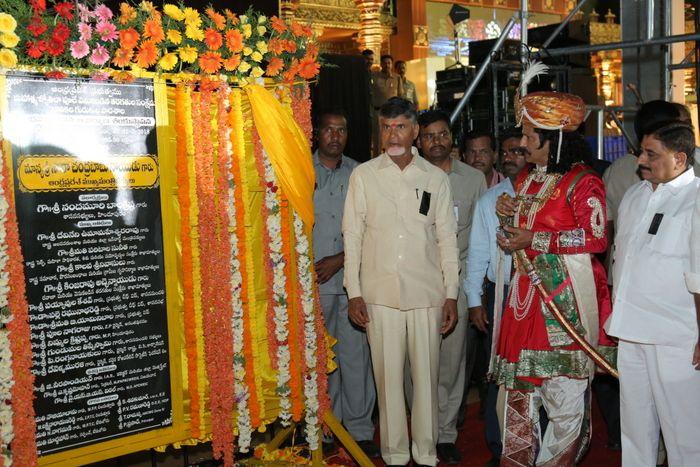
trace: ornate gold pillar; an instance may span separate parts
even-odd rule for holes
[[[426,4],[425,0],[397,0],[396,5],[398,14],[396,32],[390,39],[392,55],[397,59],[406,60],[411,60],[419,58],[424,58],[428,56],[428,32],[426,8]]]
[[[377,58],[381,55],[381,47],[383,39],[382,34],[382,29],[380,19],[380,12],[384,2],[381,0],[353,0],[360,11],[360,18],[361,26],[358,36],[358,40],[361,50],[368,49],[372,50]]]
[[[291,21],[294,19],[296,11],[299,6],[300,0],[280,0],[280,18],[286,21]]]

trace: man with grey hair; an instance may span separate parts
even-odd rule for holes
[[[414,465],[436,466],[437,414],[437,386],[441,335],[453,329],[457,320],[458,268],[457,227],[448,177],[444,171],[422,159],[412,145],[419,132],[415,109],[409,101],[397,97],[388,100],[380,109],[381,140],[385,153],[358,166],[351,175],[342,225],[345,245],[344,282],[349,298],[348,315],[355,324],[367,330],[378,397],[382,457],[388,465],[406,465],[413,456]],[[411,426],[412,445],[410,451],[404,400],[403,373],[406,354],[410,362],[413,387]]]

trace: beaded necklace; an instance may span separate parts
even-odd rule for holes
[[[533,169],[526,179],[516,198],[518,202],[518,208],[514,216],[514,225],[520,229],[520,219],[522,215],[527,218],[525,228],[531,230],[534,224],[534,220],[536,215],[552,195],[558,183],[562,179],[562,174],[546,174],[546,166]],[[521,274],[520,269],[516,264],[515,274],[512,281],[512,290],[509,303],[513,309],[516,321],[520,321],[526,317],[530,309],[535,293],[535,287],[530,283],[524,299],[521,301],[520,296],[519,279]],[[529,189],[533,181],[542,185],[535,195],[528,194]]]

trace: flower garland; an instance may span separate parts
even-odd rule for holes
[[[312,134],[313,130],[311,112],[311,107],[310,90],[308,85],[304,84],[303,86],[297,87],[291,90],[291,107],[294,118],[301,128],[305,135],[311,147],[312,141]]]
[[[231,110],[230,114],[232,130],[231,139],[234,147],[232,167],[234,171],[234,175],[240,182],[236,184],[236,199],[240,202],[237,206],[238,212],[242,212],[243,223],[238,226],[238,238],[240,242],[241,252],[241,270],[245,289],[244,302],[249,313],[243,315],[243,341],[241,353],[235,354],[233,359],[246,370],[235,374],[240,378],[238,393],[242,397],[247,393],[249,398],[248,406],[253,426],[261,426],[261,413],[264,413],[264,400],[261,393],[262,389],[259,383],[259,372],[255,372],[255,364],[254,347],[252,333],[253,321],[250,292],[255,289],[253,258],[251,254],[244,253],[252,250],[252,241],[245,229],[245,225],[249,225],[251,221],[249,208],[250,204],[249,194],[250,188],[246,166],[246,147],[242,100],[242,90],[233,88],[230,96]]]
[[[312,137],[311,101],[309,87],[305,85],[301,87],[297,87],[288,91],[291,95],[289,99],[293,115],[311,145]],[[327,373],[328,343],[327,339],[322,339],[316,350],[316,382],[319,399],[319,417],[329,410],[331,405],[327,390]],[[308,270],[312,277],[312,294],[316,312],[315,317],[316,336],[326,336],[327,331],[324,323],[316,277],[315,269],[313,267]],[[308,240],[311,236],[311,226],[306,225],[303,229],[296,233],[296,242],[300,242],[307,244],[306,253],[309,257],[309,263],[314,264],[313,251],[308,245]],[[303,239],[299,234],[304,235]]]
[[[176,158],[178,197],[180,208],[180,236],[182,247],[181,257],[183,274],[183,310],[185,345],[187,360],[187,369],[190,403],[189,408],[191,424],[191,436],[197,439],[201,437],[202,421],[200,417],[200,392],[197,386],[197,380],[199,358],[197,348],[196,322],[194,308],[193,264],[190,210],[192,202],[189,195],[190,189],[190,180],[188,175],[186,112],[186,86],[180,83],[175,90],[175,102]]]
[[[192,239],[190,243],[192,252],[192,286],[193,306],[196,341],[196,350],[197,362],[195,370],[196,377],[195,381],[190,383],[190,388],[194,384],[193,390],[198,392],[198,398],[204,398],[209,385],[206,375],[206,365],[200,363],[205,357],[203,337],[204,333],[201,296],[202,288],[201,261],[199,243],[199,226],[197,222],[199,218],[199,202],[197,192],[196,175],[195,139],[193,117],[194,104],[193,94],[188,86],[185,96],[185,122],[187,153],[187,171],[189,183],[189,191],[190,207],[189,214],[190,222],[189,226]],[[201,428],[203,426],[206,409],[205,404],[200,401],[198,418]]]
[[[268,279],[268,305],[267,318],[270,328],[274,330],[271,348],[273,363],[277,372],[276,394],[280,397],[280,409],[279,416],[285,426],[289,424],[294,412],[298,421],[301,414],[300,406],[292,403],[292,394],[299,395],[300,391],[294,391],[296,356],[292,355],[289,342],[290,327],[293,322],[289,318],[290,303],[289,276],[289,255],[284,253],[285,242],[284,233],[290,229],[283,219],[283,214],[286,209],[282,207],[279,188],[276,183],[274,171],[268,158],[264,155],[259,138],[256,133],[254,136],[255,162],[265,190],[265,199],[262,212],[265,223],[263,234],[264,255],[267,259],[265,266]]]
[[[311,450],[317,449],[320,424],[319,415],[320,406],[319,399],[319,381],[318,368],[319,359],[317,353],[319,345],[316,323],[316,315],[314,293],[314,282],[313,265],[308,237],[304,231],[304,224],[299,215],[294,211],[294,231],[296,242],[296,252],[297,276],[299,292],[298,297],[303,315],[303,351],[305,367],[304,390],[306,412],[305,419],[306,424],[305,428],[307,441]],[[324,347],[322,342],[320,348]]]
[[[245,230],[244,211],[240,170],[240,163],[232,160],[235,156],[231,151],[233,132],[228,130],[228,138],[227,151],[223,156],[225,161],[223,166],[220,152],[220,167],[227,167],[228,191],[229,237],[231,252],[231,268],[232,314],[231,318],[233,355],[234,398],[237,416],[236,421],[239,449],[243,452],[247,452],[250,446],[253,430],[249,405],[250,396],[245,381],[246,369],[245,365],[244,344],[245,315],[249,310],[248,304],[247,273],[245,258]],[[223,122],[225,118],[225,93],[221,93],[221,98],[219,102],[219,121]],[[233,104],[229,114],[228,129],[235,129],[238,122],[233,116],[235,111]],[[219,138],[220,150],[227,135],[220,132]],[[228,98],[231,103],[234,99],[230,94]]]
[[[195,154],[197,193],[199,204],[200,247],[202,255],[202,300],[206,370],[210,386],[210,409],[212,420],[212,447],[216,458],[223,458],[225,465],[233,465],[233,434],[230,428],[230,417],[233,410],[233,376],[230,370],[233,366],[233,360],[230,297],[228,301],[224,293],[226,289],[216,285],[217,278],[230,277],[230,260],[225,257],[219,262],[220,255],[226,255],[228,250],[219,239],[224,237],[221,231],[221,217],[217,217],[216,200],[215,174],[211,171],[214,166],[212,136],[211,108],[212,94],[209,89],[201,90],[193,105],[193,122],[195,126]]]
[[[26,296],[23,255],[21,251],[19,234],[9,169],[3,155],[1,159],[2,194],[0,198],[0,218],[4,219],[3,230],[0,230],[0,244],[7,245],[2,248],[5,263],[0,270],[0,295],[4,303],[3,314],[0,318],[0,332],[6,339],[0,342],[1,358],[8,363],[3,363],[0,378],[3,393],[0,401],[1,405],[12,405],[9,409],[4,408],[0,413],[2,424],[0,428],[0,463],[10,465],[13,459],[22,460],[22,465],[33,466],[37,464],[36,425],[33,403],[34,376],[31,371],[32,361],[28,307]],[[7,372],[7,364],[11,365],[11,373]],[[10,389],[11,397],[7,397],[6,389]],[[6,444],[11,440],[11,452]],[[4,142],[0,138],[0,150]],[[11,422],[5,419],[11,416]]]
[[[9,449],[14,433],[13,425],[12,390],[14,383],[12,369],[12,350],[10,344],[8,325],[12,318],[8,304],[8,294],[9,272],[7,268],[9,259],[7,248],[3,246],[0,250],[0,284],[0,466],[8,466],[12,464],[12,454]],[[6,229],[5,225],[7,213],[7,207],[6,198],[4,194],[0,199],[0,242],[4,242],[6,235]],[[4,156],[0,150],[0,164],[4,165],[5,160]]]

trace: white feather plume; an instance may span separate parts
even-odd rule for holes
[[[531,83],[533,79],[541,75],[548,73],[549,67],[542,62],[536,61],[529,61],[527,67],[523,72],[521,76],[521,92]]]

